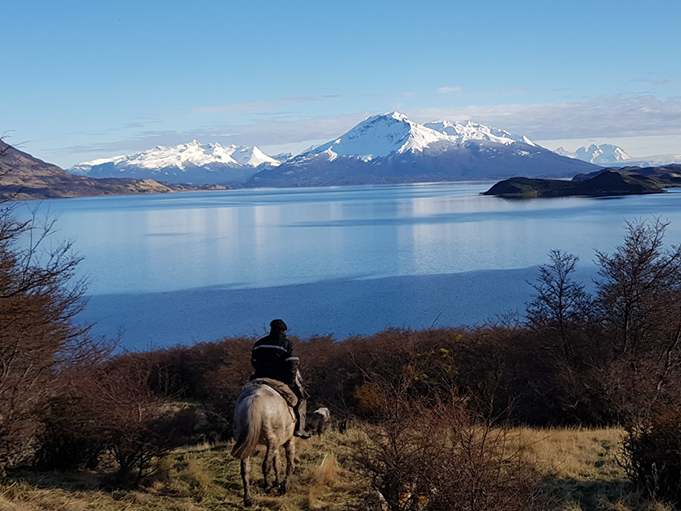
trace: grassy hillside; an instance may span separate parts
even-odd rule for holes
[[[230,444],[206,445],[179,450],[166,458],[159,473],[148,478],[138,490],[106,490],[106,475],[85,472],[66,474],[25,471],[10,471],[9,476],[0,486],[0,509],[9,511],[76,510],[96,509],[102,511],[136,510],[167,511],[239,510],[244,508],[241,503],[241,485],[238,462],[229,455]],[[673,508],[645,500],[634,492],[617,460],[618,448],[623,432],[618,429],[544,429],[516,428],[509,431],[511,442],[523,445],[523,455],[535,464],[541,477],[540,485],[547,491],[550,499],[546,509],[569,511],[615,510],[619,511],[650,510],[665,511]],[[363,435],[361,429],[355,428],[343,434],[331,430],[321,437],[297,443],[297,469],[291,491],[283,497],[265,495],[259,486],[261,475],[257,459],[252,468],[255,491],[255,505],[251,508],[286,511],[366,509],[376,498],[354,460],[355,445]]]

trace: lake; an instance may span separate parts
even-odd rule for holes
[[[74,238],[77,252],[85,257],[78,270],[89,279],[88,304],[79,319],[96,323],[95,333],[112,336],[121,331],[122,347],[133,350],[214,340],[225,336],[262,335],[271,318],[284,318],[293,336],[332,335],[339,340],[353,334],[367,335],[387,328],[475,325],[524,308],[533,291],[527,282],[536,280],[537,265],[546,263],[549,250],[558,249],[580,256],[579,276],[587,281],[595,276],[594,250],[611,252],[622,240],[626,221],[659,217],[670,222],[666,240],[676,244],[681,238],[681,191],[673,190],[665,194],[602,199],[580,198],[509,200],[479,195],[493,183],[464,182],[450,183],[195,192],[169,194],[63,199],[24,203],[19,210],[24,216],[29,208],[57,215],[58,239]]]

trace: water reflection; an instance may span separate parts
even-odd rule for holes
[[[549,200],[511,201],[478,195],[490,186],[486,183],[456,183],[446,184],[402,185],[274,190],[242,190],[165,195],[92,198],[46,201],[41,206],[59,214],[60,237],[76,237],[76,247],[85,258],[80,270],[91,277],[93,294],[158,292],[209,287],[236,288],[257,288],[310,283],[333,279],[345,280],[444,274],[495,269],[525,268],[546,262],[548,250],[559,249],[577,254],[585,265],[592,261],[594,249],[610,251],[622,238],[624,221],[659,216],[672,222],[668,232],[670,242],[681,239],[681,194],[674,192],[658,196],[627,197],[615,200],[576,198]]]

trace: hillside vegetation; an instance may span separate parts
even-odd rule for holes
[[[508,317],[476,328],[412,330],[393,330],[339,341],[329,337],[293,338],[313,405],[330,407],[336,427],[324,437],[298,443],[299,467],[291,493],[284,497],[256,494],[256,508],[269,509],[443,510],[670,509],[681,499],[681,459],[681,248],[664,246],[665,223],[654,221],[627,224],[622,244],[612,253],[595,253],[600,275],[593,294],[573,278],[577,257],[553,250],[534,283],[535,295],[523,318]],[[251,338],[236,338],[147,352],[112,355],[113,345],[76,326],[72,319],[82,306],[83,283],[73,279],[79,260],[69,244],[55,247],[48,242],[53,223],[18,222],[7,207],[0,217],[0,467],[5,477],[0,488],[0,507],[12,509],[240,509],[240,486],[236,462],[228,456],[234,401],[250,374]],[[18,244],[31,233],[32,244]]]

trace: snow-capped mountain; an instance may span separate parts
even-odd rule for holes
[[[289,160],[293,157],[293,154],[289,152],[285,152],[287,153],[279,153],[271,156],[271,158],[275,159],[281,163],[283,163]]]
[[[473,123],[455,123],[440,121],[421,125],[396,112],[371,116],[339,137],[327,143],[304,152],[276,168],[261,170],[246,182],[244,186],[317,186],[347,184],[499,179],[522,175],[529,177],[570,177],[579,173],[595,171],[597,167],[579,160],[562,157],[533,143],[524,136],[517,136],[505,131]]]
[[[460,144],[470,140],[484,140],[498,143],[506,145],[516,142],[521,142],[532,146],[536,145],[526,137],[514,135],[505,130],[489,127],[469,121],[462,123],[443,120],[426,123],[425,126],[455,138],[456,142]]]
[[[623,162],[628,166],[651,167],[658,166],[663,166],[671,164],[681,164],[681,154],[659,154],[636,158]]]
[[[586,161],[603,166],[616,168],[631,167],[635,166],[642,167],[661,166],[678,163],[681,163],[681,154],[670,154],[654,155],[642,157],[632,157],[621,148],[611,144],[593,144],[588,147],[581,147],[574,152],[568,151],[561,147],[555,150],[557,154]]]
[[[398,154],[423,151],[427,147],[437,142],[449,140],[449,136],[411,121],[405,116],[397,112],[388,114],[376,115],[368,118],[337,139],[329,142],[302,154],[306,155],[325,155],[331,161],[339,156],[358,157],[367,161],[376,158],[384,157],[394,153]]]
[[[632,160],[631,156],[618,146],[610,144],[593,144],[588,147],[579,147],[575,152],[568,151],[561,147],[554,151],[559,155],[577,159],[599,165],[627,164],[628,160]]]
[[[232,185],[239,185],[261,169],[279,166],[281,162],[266,155],[256,147],[247,147],[231,145],[224,147],[217,143],[204,145],[195,140],[189,143],[170,147],[161,146],[139,153],[85,162],[66,170],[70,173],[98,178],[116,177],[148,178],[163,182],[201,184],[210,183]]]

